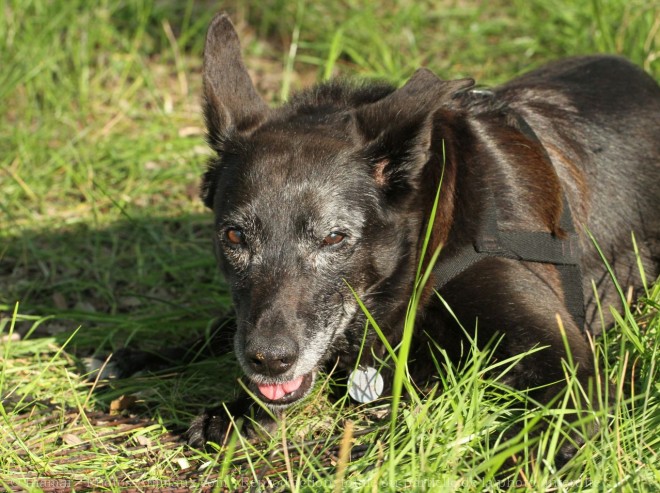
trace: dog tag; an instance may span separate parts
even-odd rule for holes
[[[365,367],[363,368],[357,368],[352,371],[349,376],[348,388],[348,392],[351,398],[360,403],[366,403],[371,402],[379,398],[383,391],[384,387],[384,382],[383,378],[374,367]]]

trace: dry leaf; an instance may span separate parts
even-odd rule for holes
[[[59,292],[55,292],[52,296],[53,303],[56,308],[62,310],[64,310],[68,308],[68,304],[63,294]]]
[[[118,414],[122,411],[130,408],[137,402],[137,397],[131,395],[127,395],[129,396],[124,395],[112,401],[110,405],[110,414]]]
[[[135,438],[138,443],[139,444],[146,447],[151,447],[152,443],[152,441],[148,438],[147,437],[142,435],[139,435],[135,437]]]
[[[21,340],[21,336],[18,332],[14,332],[10,335],[4,335],[0,336],[0,343],[11,342],[15,342]]]
[[[68,445],[79,445],[83,443],[83,440],[78,436],[74,434],[68,433],[66,433],[60,436],[62,442]]]

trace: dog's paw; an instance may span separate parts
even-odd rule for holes
[[[207,409],[193,420],[186,434],[187,443],[192,447],[201,448],[208,442],[212,442],[223,445],[228,437],[232,422],[225,408],[221,407]]]
[[[243,398],[223,406],[207,409],[193,420],[186,434],[187,443],[192,447],[201,448],[209,441],[223,446],[236,428],[248,439],[254,441],[265,440],[277,430],[277,422],[272,415],[257,406],[252,406],[253,402],[248,398]]]
[[[159,370],[163,362],[157,355],[128,347],[116,349],[109,362],[115,367],[119,378],[125,378],[145,370]]]

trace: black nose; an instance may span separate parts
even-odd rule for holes
[[[264,375],[273,376],[277,376],[283,374],[293,366],[297,359],[298,353],[298,344],[292,339],[285,336],[280,336],[263,340],[253,339],[247,344],[245,352],[246,358],[249,364],[254,371]]]

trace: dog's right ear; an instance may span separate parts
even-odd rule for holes
[[[224,142],[235,134],[239,134],[249,131],[262,122],[268,111],[268,106],[258,94],[242,61],[239,38],[227,14],[218,14],[212,21],[208,30],[205,44],[203,70],[203,87],[205,103],[205,116],[211,145],[219,152],[223,151]]]
[[[209,145],[220,155],[231,152],[232,144],[239,138],[257,127],[265,118],[269,110],[268,106],[258,94],[243,63],[239,39],[232,23],[226,14],[220,13],[215,16],[210,25],[207,33],[204,51],[203,76],[204,113],[208,134]],[[211,162],[203,178],[202,189],[202,198],[208,207],[213,206],[213,194],[216,184],[219,170],[217,160]]]

